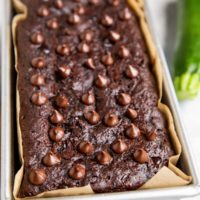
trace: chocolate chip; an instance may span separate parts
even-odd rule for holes
[[[47,153],[47,155],[43,158],[43,162],[45,165],[51,167],[49,166],[53,166],[60,163],[61,161],[61,157],[57,155],[52,152],[51,152]]]
[[[125,20],[127,20],[131,18],[131,13],[128,8],[126,8],[120,12],[119,15],[120,19]]]
[[[34,184],[32,185],[37,185],[37,186],[41,185],[46,181],[47,177],[46,173],[44,169],[33,169],[30,171],[29,178],[30,183]]]
[[[154,141],[155,140],[157,136],[157,132],[155,128],[154,130],[153,130],[145,135],[147,139],[147,140],[152,141]]]
[[[90,91],[88,92],[82,96],[82,102],[87,105],[91,105],[91,104],[95,103],[95,97],[93,91]]]
[[[31,42],[35,44],[42,44],[44,42],[44,38],[41,32],[35,32],[37,33],[33,33],[33,35],[31,37]]]
[[[62,0],[55,0],[55,2],[54,3],[56,8],[61,9],[64,7],[64,4]]]
[[[125,106],[131,103],[131,96],[125,93],[121,93],[119,94],[117,100],[118,98],[118,103],[123,106]]]
[[[129,57],[130,53],[129,49],[124,46],[121,46],[119,50],[119,55],[121,58],[125,58]]]
[[[64,108],[64,109],[68,107],[69,103],[68,99],[64,96],[60,95],[56,97],[56,105],[60,108]]]
[[[66,56],[69,55],[70,51],[70,49],[68,45],[66,44],[61,44],[60,46],[59,44],[56,50],[57,53],[62,56]]]
[[[42,6],[38,8],[40,9],[37,10],[38,15],[42,17],[45,17],[49,15],[49,10],[46,6]]]
[[[90,4],[95,5],[99,5],[100,4],[100,0],[90,0],[90,2],[89,0]]]
[[[64,119],[63,115],[56,110],[54,110],[50,118],[51,122],[54,124],[62,123]]]
[[[33,58],[31,62],[32,66],[36,68],[42,68],[46,67],[46,63],[44,58],[42,57],[36,57],[38,58]]]
[[[90,48],[88,44],[84,42],[80,43],[78,46],[78,50],[83,53],[89,53],[90,52]]]
[[[112,157],[111,156],[108,152],[104,151],[102,151],[98,153],[97,156],[97,161],[102,165],[107,165],[112,161]]]
[[[108,27],[113,25],[114,23],[114,21],[112,17],[106,14],[107,15],[104,15],[101,21],[101,22],[103,25]]]
[[[121,139],[118,139],[112,144],[112,148],[115,153],[120,154],[125,153],[123,152],[127,151],[128,148],[126,143]]]
[[[99,115],[96,111],[92,110],[87,112],[84,114],[85,119],[89,122],[89,123],[93,125],[97,124],[100,120],[100,116]]]
[[[107,80],[107,77],[100,75],[99,74],[95,82],[96,86],[100,88],[104,88],[108,86],[107,85],[109,84],[108,78]]]
[[[52,128],[49,132],[49,136],[51,139],[52,140],[55,142],[59,142],[64,136],[64,129],[60,127],[56,127]]]
[[[78,164],[74,165],[69,171],[69,175],[72,179],[77,180],[83,179],[84,178],[86,174],[86,170],[84,165]]]
[[[140,136],[140,131],[138,127],[133,124],[131,124],[126,130],[126,136],[131,139],[134,139]]]
[[[103,56],[102,59],[103,64],[108,65],[112,65],[114,62],[114,60],[110,52],[109,52]]]
[[[91,143],[87,141],[84,141],[80,143],[78,148],[81,153],[88,155],[92,154],[94,150],[94,148],[92,144],[93,143]]]
[[[57,18],[55,18],[48,20],[47,23],[48,28],[53,29],[58,29],[59,26]]]
[[[117,115],[112,113],[110,113],[106,114],[106,116],[104,118],[104,122],[107,126],[112,127],[116,126],[118,124],[119,120]]]
[[[112,42],[116,42],[119,41],[121,37],[120,34],[114,31],[110,31],[110,38]]]
[[[74,14],[70,14],[68,18],[68,22],[72,24],[76,24],[80,23],[81,19],[79,15],[75,13]]]
[[[71,73],[71,69],[67,66],[62,66],[58,68],[58,72],[59,76],[65,79],[65,78],[69,77]]]
[[[85,8],[83,6],[79,5],[74,9],[74,11],[75,13],[81,15],[83,15],[85,12]]]
[[[33,94],[31,98],[32,103],[38,106],[40,106],[46,104],[48,100],[47,96],[42,92],[37,92],[33,93]]]
[[[138,70],[131,65],[129,65],[126,70],[126,76],[129,78],[133,78],[137,77],[138,73]]]
[[[141,149],[137,149],[134,153],[133,156],[134,160],[140,163],[141,164],[143,164],[149,162],[149,157],[146,151],[145,150],[140,148]]]
[[[114,6],[118,6],[120,4],[120,0],[110,0],[108,1],[110,5]]]
[[[94,62],[92,58],[88,58],[85,62],[85,66],[90,69],[94,70],[96,68],[94,64]]]
[[[80,38],[82,41],[91,42],[94,36],[94,35],[93,31],[89,30],[84,31],[82,34],[81,32]]]
[[[45,85],[45,80],[44,76],[43,76],[39,74],[35,74],[31,76],[30,81],[32,85],[36,86],[40,86]]]
[[[138,115],[136,110],[129,108],[128,108],[126,112],[126,115],[133,121],[136,117],[137,119],[137,115]]]

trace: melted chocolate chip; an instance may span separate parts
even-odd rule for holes
[[[110,39],[112,42],[116,42],[120,40],[121,37],[120,34],[114,31],[110,31]]]
[[[104,119],[104,122],[107,126],[112,127],[116,126],[118,124],[119,120],[117,115],[115,114],[110,113],[106,114],[106,115]]]
[[[62,123],[64,119],[63,115],[56,110],[54,110],[50,118],[51,122],[54,124]]]
[[[119,50],[119,55],[121,58],[125,58],[129,57],[130,53],[129,49],[124,46],[121,46]]]
[[[137,115],[138,115],[136,110],[129,108],[128,108],[126,112],[126,115],[133,121],[136,117],[137,119]]]
[[[56,97],[56,105],[60,108],[64,108],[64,109],[68,107],[69,103],[68,99],[64,96],[60,95]]]
[[[74,10],[75,13],[81,15],[83,15],[85,13],[85,9],[82,5],[78,5]]]
[[[49,15],[49,9],[45,6],[41,6],[37,11],[38,15],[42,17],[45,17]]]
[[[66,44],[61,44],[60,46],[59,44],[56,50],[57,53],[62,56],[66,56],[69,55],[70,51],[70,49],[68,45]]]
[[[131,103],[131,99],[130,95],[129,95],[125,93],[120,93],[118,96],[118,103],[123,106],[125,106]]]
[[[42,68],[46,67],[46,63],[43,57],[36,57],[38,58],[33,58],[31,62],[32,66],[36,68]]]
[[[102,151],[98,153],[96,159],[97,157],[97,161],[102,165],[106,165],[110,164],[111,160],[112,162],[112,157],[111,156],[108,152],[104,151]]]
[[[137,77],[138,73],[138,70],[132,66],[130,64],[126,70],[126,76],[129,78],[133,78]]]
[[[138,149],[134,152],[133,156],[134,160],[140,163],[141,164],[143,164],[149,162],[149,157],[147,153],[144,149]]]
[[[32,103],[38,106],[40,106],[46,104],[48,100],[47,96],[42,92],[37,92],[33,93],[33,94],[31,98]]]
[[[93,125],[97,124],[100,120],[100,116],[99,115],[96,111],[92,110],[93,111],[89,111],[84,114],[85,119],[91,124]]]
[[[107,78],[107,77],[100,75],[99,74],[95,82],[96,86],[100,88],[106,88],[109,82]]]
[[[44,76],[43,76],[39,74],[35,74],[31,76],[30,81],[32,85],[36,86],[40,86],[45,85],[45,80]]]
[[[52,140],[55,142],[57,142],[61,141],[64,136],[64,129],[60,127],[56,127],[52,128],[49,132],[49,136],[51,139]]]
[[[71,73],[71,69],[67,66],[63,66],[58,68],[58,72],[59,76],[65,79],[65,78],[69,77]]]
[[[90,47],[87,43],[83,42],[78,45],[78,50],[83,53],[89,53],[90,51]]]
[[[110,5],[114,6],[118,6],[120,4],[120,0],[110,0],[108,1]]]
[[[60,163],[61,161],[61,157],[57,155],[52,152],[50,152],[43,158],[43,162],[45,165],[51,167],[49,166],[53,166]]]
[[[79,15],[75,13],[74,14],[70,14],[68,18],[68,22],[72,24],[76,24],[80,23],[81,19]]]
[[[64,4],[62,0],[55,0],[55,2],[54,3],[56,8],[61,9],[64,7]]]
[[[88,92],[82,96],[82,102],[87,105],[90,105],[95,103],[95,97],[93,91],[90,91]]]
[[[128,147],[126,143],[121,139],[116,140],[112,145],[112,148],[115,153],[120,154],[125,153],[123,152],[127,151]]]
[[[90,0],[90,2],[89,0],[90,4],[95,5],[99,5],[100,4],[100,0]]]
[[[119,15],[120,19],[125,20],[127,20],[131,18],[131,13],[128,8],[126,8],[120,12]]]
[[[114,62],[114,60],[110,52],[109,52],[103,56],[102,59],[103,64],[108,65],[112,65]]]
[[[44,42],[44,38],[41,32],[35,32],[37,33],[33,33],[33,35],[31,37],[31,42],[35,44],[42,44]]]
[[[112,17],[106,14],[107,15],[104,15],[101,21],[101,22],[103,25],[108,27],[113,25],[114,23],[114,21]]]
[[[74,165],[69,171],[69,175],[72,179],[77,180],[83,179],[84,178],[86,174],[86,170],[84,165],[78,164]]]
[[[159,168],[161,163],[162,163],[162,158],[160,157],[151,157],[152,160],[154,164],[157,168]]]
[[[94,62],[92,58],[88,58],[85,62],[85,66],[90,69],[94,70],[96,68],[94,64]]]
[[[138,127],[133,124],[131,124],[126,130],[126,136],[131,139],[134,139],[140,136],[140,131]]]
[[[157,136],[157,132],[155,128],[154,130],[150,132],[145,135],[148,141],[149,140],[150,141],[154,141],[156,138]]]
[[[89,30],[84,31],[82,34],[81,32],[80,38],[82,41],[91,42],[94,36],[94,35],[93,31]]]
[[[32,185],[37,185],[37,186],[41,185],[46,181],[47,177],[46,173],[44,169],[33,169],[30,171],[29,178],[30,183],[34,184]]]
[[[87,141],[84,141],[80,143],[78,148],[81,153],[88,155],[92,154],[94,150],[94,148],[92,144],[93,143],[91,143]]]
[[[55,18],[48,20],[47,23],[48,28],[53,29],[58,29],[59,26],[57,18]]]

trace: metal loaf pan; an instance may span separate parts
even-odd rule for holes
[[[13,15],[13,11],[10,0],[1,1],[3,7],[2,8],[1,17],[2,21],[1,40],[1,120],[1,175],[1,183],[0,192],[2,200],[9,199],[13,199],[12,193],[13,187],[14,175],[18,169],[17,162],[13,162],[18,160],[17,153],[17,141],[16,137],[17,133],[15,123],[15,107],[16,77],[13,59],[13,54],[11,50],[12,45],[11,36],[11,20]],[[50,198],[56,200],[60,199],[71,200],[84,200],[88,199],[99,200],[112,200],[114,199],[118,200],[139,199],[143,200],[148,199],[160,199],[164,200],[173,199],[178,199],[182,197],[189,197],[194,196],[200,193],[200,174],[198,178],[197,168],[191,149],[191,145],[188,138],[187,133],[181,121],[181,118],[179,112],[178,104],[171,79],[166,61],[165,60],[161,47],[154,33],[154,30],[151,18],[151,13],[149,12],[148,5],[149,1],[145,0],[145,10],[147,18],[157,49],[159,53],[163,68],[164,86],[164,94],[163,101],[170,107],[173,114],[177,132],[183,148],[182,155],[180,159],[180,166],[185,172],[193,177],[193,181],[190,185],[186,186],[169,188],[159,189],[141,190],[115,193],[99,194],[88,195]]]

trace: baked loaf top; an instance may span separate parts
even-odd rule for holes
[[[37,195],[41,192],[63,188],[84,186],[90,184],[94,192],[111,192],[137,189],[158,172],[167,163],[170,156],[174,153],[169,140],[166,121],[157,106],[158,94],[155,80],[151,72],[151,65],[144,39],[141,32],[137,18],[128,6],[125,0],[33,0],[23,0],[28,9],[28,17],[17,25],[18,75],[18,87],[20,99],[20,126],[22,134],[24,166],[24,175],[18,196],[21,197]]]

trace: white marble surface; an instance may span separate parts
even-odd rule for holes
[[[173,56],[175,40],[176,28],[176,0],[148,0],[151,2],[150,5],[150,9],[153,15],[153,20],[155,29],[161,43],[165,52],[166,57],[169,65],[170,67],[172,64]],[[200,170],[200,147],[199,149],[200,143],[200,116],[199,118],[200,112],[200,94],[199,97],[196,99],[192,101],[188,101],[180,102],[179,104],[181,109],[183,120],[190,138],[190,140],[192,144],[193,152],[195,156],[199,168]],[[200,200],[200,196],[196,197],[187,200]]]

